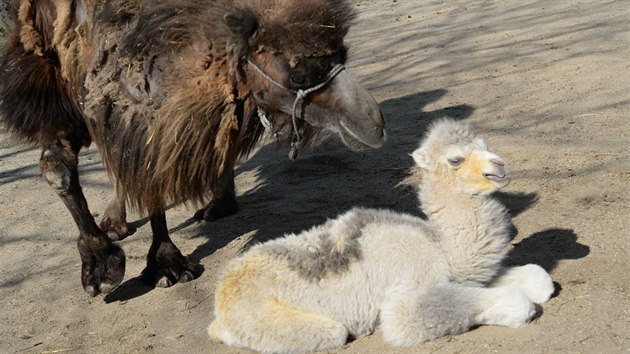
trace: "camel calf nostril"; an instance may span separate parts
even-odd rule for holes
[[[504,167],[505,165],[504,161],[500,159],[496,159],[495,157],[495,159],[491,159],[490,162],[495,165],[500,167]]]

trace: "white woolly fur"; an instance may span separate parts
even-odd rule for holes
[[[500,157],[488,151],[486,145],[467,124],[445,119],[433,124],[426,138],[412,156],[424,173],[418,196],[427,219],[385,210],[356,208],[300,234],[292,234],[254,246],[228,265],[220,278],[215,295],[214,319],[208,330],[211,337],[231,345],[266,352],[282,353],[319,351],[342,346],[350,336],[359,337],[380,329],[386,341],[398,346],[411,346],[446,335],[460,333],[482,324],[518,327],[526,325],[536,314],[535,303],[546,302],[555,290],[548,272],[534,264],[504,270],[501,265],[509,235],[510,222],[505,208],[491,197],[491,193],[507,185],[510,179],[506,166]]]

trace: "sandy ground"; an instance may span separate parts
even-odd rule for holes
[[[543,315],[524,329],[481,327],[463,335],[447,337],[412,348],[391,348],[378,333],[355,341],[330,353],[466,353],[470,352],[595,353],[622,353],[630,351],[629,239],[630,185],[630,7],[625,0],[598,1],[454,1],[374,0],[360,2],[358,21],[349,36],[350,68],[381,103],[388,125],[389,141],[382,149],[360,153],[350,152],[338,142],[328,142],[291,163],[286,157],[287,149],[267,146],[238,168],[237,184],[242,211],[215,223],[194,223],[190,218],[194,210],[181,206],[167,212],[173,238],[182,251],[203,264],[206,270],[198,280],[166,289],[149,289],[137,281],[150,243],[150,227],[142,215],[130,215],[138,233],[122,242],[128,258],[125,282],[110,295],[91,298],[80,287],[75,225],[60,200],[44,183],[37,168],[38,149],[16,145],[5,133],[0,136],[0,352],[57,353],[159,352],[164,353],[247,353],[209,340],[205,330],[212,316],[214,284],[221,267],[245,245],[306,228],[353,206],[381,207],[418,214],[415,187],[420,177],[409,156],[432,119],[447,115],[471,122],[492,148],[509,162],[514,181],[501,196],[512,212],[518,230],[508,258],[511,264],[538,263],[551,272],[560,292],[543,307]],[[80,155],[84,190],[95,214],[105,209],[111,188],[93,146]]]

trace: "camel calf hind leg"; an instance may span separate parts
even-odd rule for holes
[[[118,285],[123,280],[125,269],[125,256],[121,248],[115,245],[97,225],[90,211],[79,182],[77,149],[72,147],[70,141],[63,139],[59,139],[54,143],[44,147],[39,163],[41,171],[45,180],[58,194],[71,214],[79,230],[78,247],[82,263],[81,279],[84,290],[92,296],[110,291]]]
[[[212,322],[208,328],[210,337],[233,346],[245,346],[261,352],[282,353],[313,352],[336,348],[345,344],[348,338],[348,331],[343,324],[328,317],[287,306],[275,300],[256,304],[260,311],[256,313],[255,318],[246,316],[239,319],[243,325],[236,325],[234,319],[240,317],[233,313],[230,317],[231,326],[226,327],[219,318]],[[241,309],[237,312],[245,311]]]

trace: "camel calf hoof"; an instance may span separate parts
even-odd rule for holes
[[[479,323],[493,325],[497,325],[514,328],[522,327],[528,324],[538,313],[538,309],[535,304],[531,301],[527,295],[520,290],[515,288],[504,287],[504,288],[494,288],[494,297],[491,299],[489,308],[485,309],[479,316],[480,320]]]
[[[529,297],[534,303],[541,304],[549,300],[555,291],[555,286],[551,277],[541,266],[534,264],[528,264],[523,266],[509,268],[494,281],[491,285],[493,287],[499,287],[510,286],[519,289]]]

